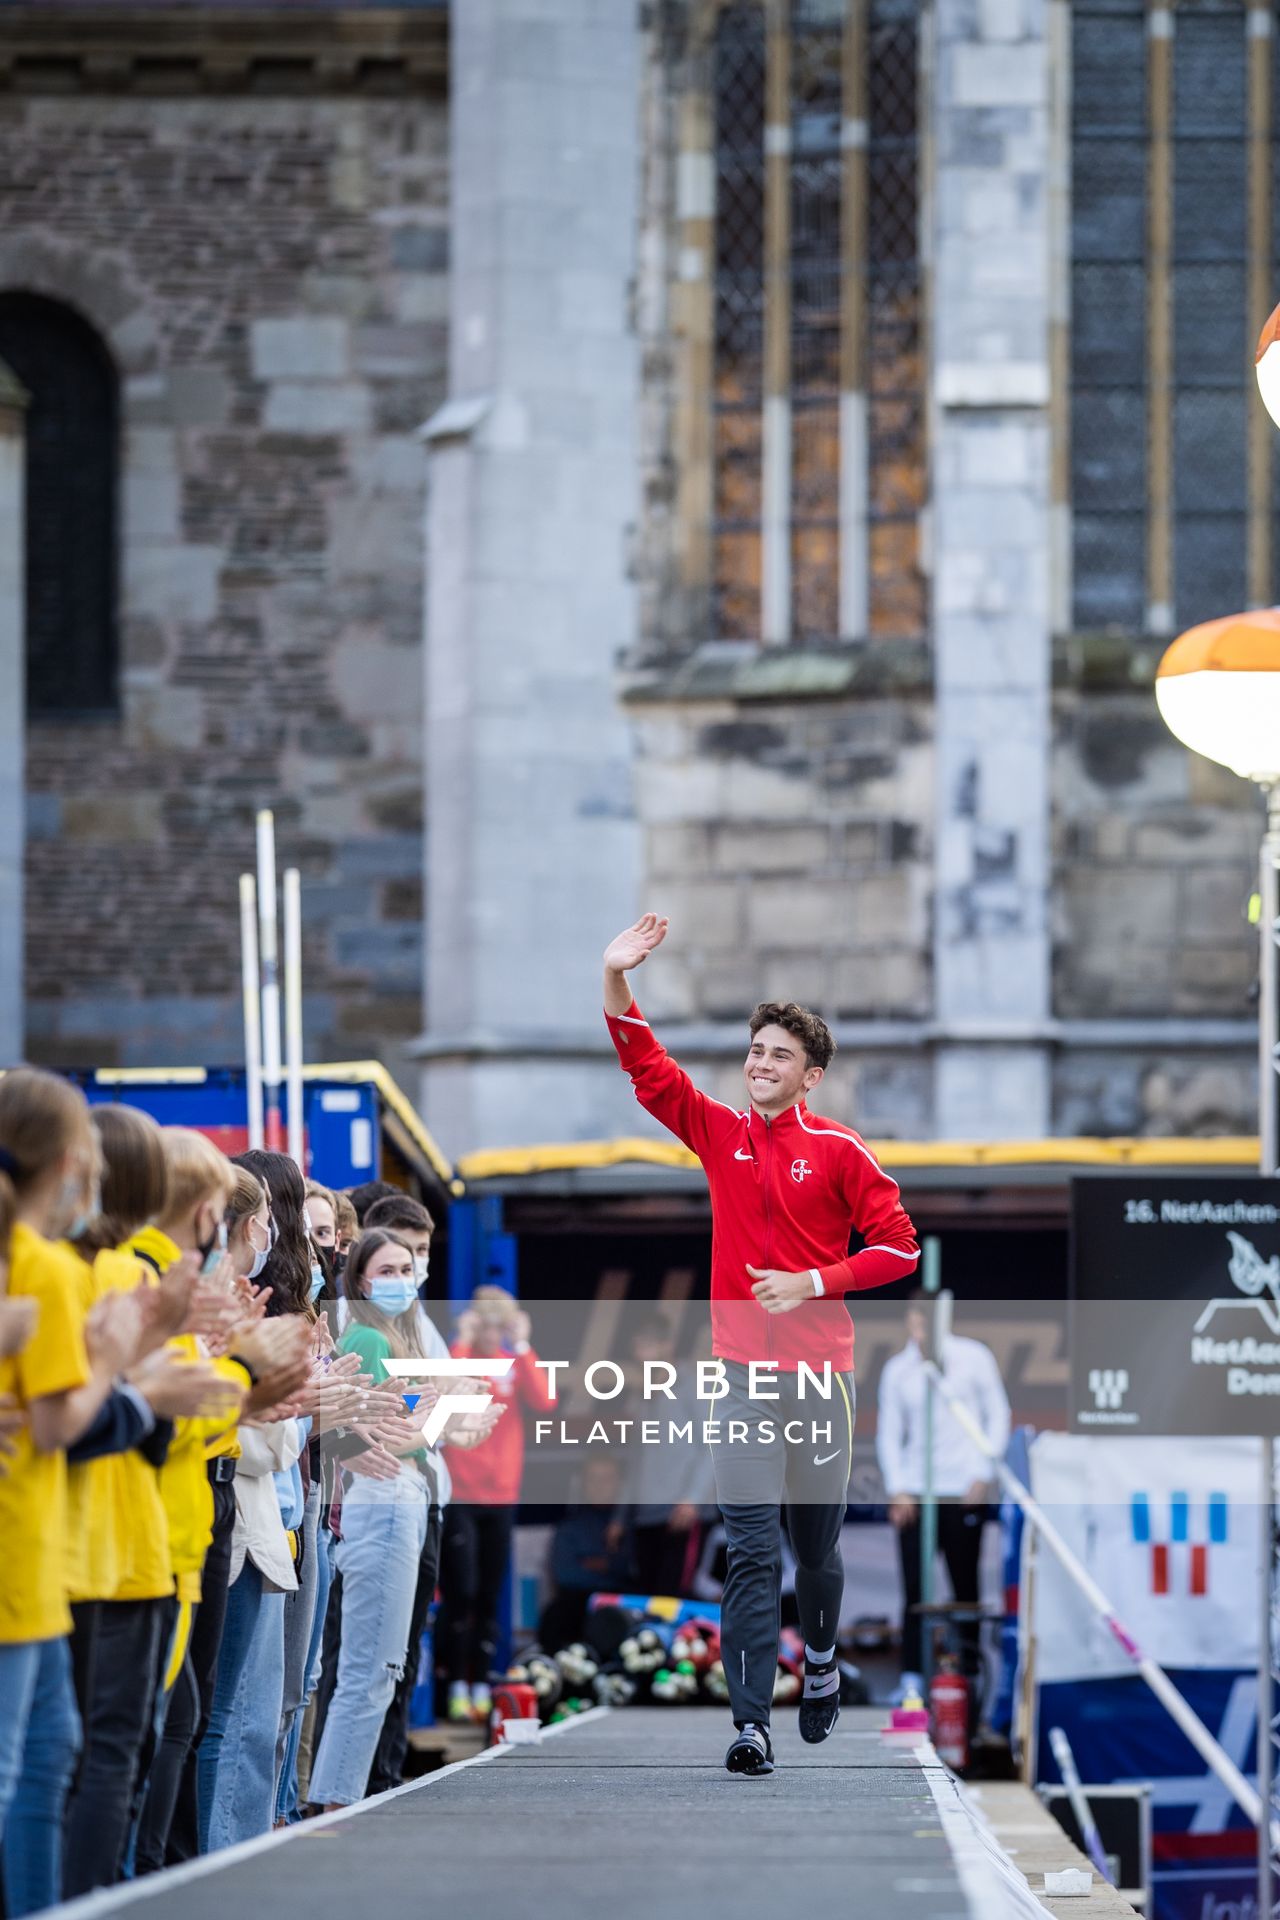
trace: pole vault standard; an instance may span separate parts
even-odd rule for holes
[[[306,1176],[302,1080],[303,1030],[300,875],[297,868],[288,868],[283,875],[283,918],[285,1029],[285,1068],[287,1100],[288,1151],[302,1173]]]
[[[277,893],[273,812],[262,809],[256,818],[263,1044],[263,1072],[265,1115],[265,1145],[269,1151],[284,1151],[281,1118],[281,1018],[277,934]]]
[[[1156,1662],[1145,1654],[1119,1619],[1113,1606],[1033,1496],[995,1451],[977,1423],[948,1388],[944,1375],[931,1359],[925,1368],[958,1424],[991,1462],[1003,1487],[1064,1568],[1127,1657],[1255,1827],[1262,1826],[1263,1801]],[[1275,1821],[1271,1827],[1273,1846],[1279,1837]]]
[[[248,1147],[259,1151],[264,1145],[264,1125],[259,976],[256,888],[254,875],[245,873],[239,879],[242,962],[242,987],[246,1073]]]

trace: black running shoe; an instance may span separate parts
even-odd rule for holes
[[[815,1744],[825,1740],[835,1725],[839,1712],[840,1672],[835,1661],[820,1666],[813,1663],[806,1657],[799,1713],[799,1731],[804,1742]]]
[[[773,1753],[768,1728],[747,1722],[737,1734],[725,1756],[725,1767],[729,1772],[750,1776],[769,1775],[774,1769]]]

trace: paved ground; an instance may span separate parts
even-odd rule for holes
[[[550,1915],[557,1920],[743,1920],[775,1920],[800,1906],[817,1913],[893,1914],[895,1920],[991,1920],[996,1908],[974,1893],[972,1862],[957,1864],[956,1809],[941,1806],[913,1753],[880,1737],[881,1711],[845,1712],[835,1734],[820,1748],[804,1747],[788,1714],[776,1733],[779,1770],[760,1781],[728,1776],[721,1765],[727,1723],[714,1710],[627,1709],[571,1726],[536,1746],[438,1773],[341,1821],[307,1823],[281,1844],[255,1843],[241,1856],[79,1902],[65,1911],[153,1920],[341,1920],[430,1911],[439,1918]]]

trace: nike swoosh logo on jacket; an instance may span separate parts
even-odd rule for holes
[[[605,1016],[609,1031],[641,1105],[698,1155],[709,1182],[713,1222],[711,1292],[714,1353],[729,1360],[775,1360],[782,1368],[795,1369],[801,1360],[847,1372],[853,1366],[853,1328],[842,1295],[888,1284],[912,1272],[920,1256],[915,1234],[895,1184],[854,1130],[810,1112],[803,1101],[770,1122],[749,1108],[741,1113],[699,1091],[662,1046],[634,1002],[625,1016]],[[823,1295],[786,1314],[768,1315],[755,1300],[746,1266],[815,1273]],[[865,1245],[854,1255],[848,1253],[851,1231],[857,1231]]]

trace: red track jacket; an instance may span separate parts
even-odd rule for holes
[[[842,1372],[853,1366],[853,1323],[840,1295],[883,1285],[911,1273],[920,1256],[911,1221],[900,1203],[899,1189],[853,1130],[810,1113],[804,1101],[770,1122],[750,1108],[741,1113],[700,1092],[660,1044],[634,1002],[625,1017],[606,1016],[609,1031],[641,1104],[699,1156],[709,1182],[713,1222],[711,1288],[714,1354],[743,1362],[770,1360],[791,1371],[803,1360],[816,1369],[826,1361]],[[785,1314],[767,1314],[754,1299],[748,1265],[785,1271],[812,1271],[822,1295]],[[848,1255],[851,1228],[864,1238],[861,1251]]]

